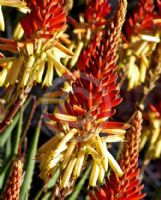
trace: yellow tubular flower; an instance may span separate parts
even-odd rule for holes
[[[6,30],[5,29],[4,16],[3,18],[2,8],[1,6],[6,6],[19,8],[23,9],[27,11],[28,11],[30,10],[26,7],[26,3],[22,0],[0,0],[0,29],[2,31]]]
[[[150,68],[153,64],[152,58],[155,57],[154,54],[157,46],[160,42],[161,35],[160,28],[157,24],[156,20],[160,20],[160,15],[155,9],[154,1],[138,1],[136,7],[131,14],[127,16],[125,24],[125,33],[122,46],[120,49],[120,54],[122,55],[120,59],[120,68],[127,66],[127,71],[125,68],[124,71],[128,80],[128,89],[130,90],[135,88],[143,83],[146,83],[146,75],[148,71],[149,73]]]
[[[150,128],[145,127],[144,130],[143,134],[141,136],[140,149],[141,151],[144,147],[145,149],[145,153],[144,164],[146,165],[152,160],[160,158],[161,154],[161,103],[159,103],[155,106],[151,105],[150,106],[151,111],[149,113],[149,119],[150,125],[149,123]]]
[[[89,182],[90,186],[91,186],[95,187],[99,176],[100,170],[99,165],[95,162],[93,162],[92,166],[92,170],[90,176]]]
[[[149,57],[153,55],[152,54],[156,47],[157,43],[159,43],[160,39],[158,34],[157,32],[154,36],[148,35],[131,36],[131,43],[128,47],[127,46],[124,54],[124,59],[128,68],[127,72],[127,77],[129,80],[128,89],[130,90],[139,85],[142,83],[144,83],[146,78],[146,74],[150,64],[150,60]]]
[[[22,8],[26,8],[26,2],[22,0],[0,0],[0,5],[5,6],[13,7]]]
[[[0,86],[1,88],[4,84],[8,71],[8,69],[6,68],[4,69],[0,72]]]
[[[23,31],[22,27],[20,23],[18,23],[14,31],[13,35],[13,39],[18,40],[19,40],[23,37],[24,33],[24,29]]]
[[[68,70],[62,63],[61,65],[61,58],[66,56],[70,58],[70,57],[74,56],[72,55],[74,54],[65,47],[61,45],[59,45],[58,41],[55,48],[55,41],[53,38],[47,42],[46,39],[40,38],[41,39],[37,39],[32,42],[28,41],[29,42],[20,42],[18,43],[18,47],[20,55],[17,59],[13,57],[9,58],[0,58],[0,62],[1,64],[5,64],[11,61],[13,61],[10,68],[9,72],[5,81],[2,81],[4,82],[6,87],[13,85],[17,82],[19,83],[19,88],[22,88],[26,86],[30,83],[36,82],[39,83],[43,82],[43,86],[51,86],[54,74],[54,68],[55,70],[59,76],[61,76],[65,73],[69,71]],[[44,73],[46,67],[48,69],[47,70],[45,74]],[[1,85],[3,85],[2,82],[1,80]]]
[[[55,136],[40,148],[38,152],[37,158],[40,162],[40,168],[41,172],[40,177],[46,181],[52,176],[53,171],[55,171],[58,167],[62,170],[60,180],[60,184],[62,188],[70,187],[70,183],[76,180],[80,175],[86,163],[86,161],[89,157],[93,158],[93,162],[91,171],[90,175],[89,186],[96,186],[97,181],[102,182],[105,175],[108,169],[108,163],[114,171],[119,177],[123,175],[123,173],[116,161],[107,149],[107,146],[103,139],[98,134],[94,134],[88,141],[84,142],[80,142],[78,138],[78,131],[75,129],[73,129],[67,133],[64,133],[65,136],[62,139],[61,133]],[[107,139],[110,143],[110,138],[109,141],[107,135]],[[112,136],[109,137],[113,140]]]
[[[5,26],[4,19],[2,11],[2,7],[0,5],[0,30],[3,31],[5,30]]]

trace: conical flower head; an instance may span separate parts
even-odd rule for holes
[[[13,161],[13,163],[11,173],[8,180],[6,187],[3,194],[3,200],[19,200],[19,194],[22,181],[23,165],[22,161],[20,160],[17,160]]]
[[[66,23],[66,15],[64,5],[63,7],[64,1],[62,0],[30,0],[32,1],[28,1],[27,5],[31,11],[25,15],[21,21],[21,24],[24,30],[26,37],[34,37],[36,33],[39,37],[51,37],[51,35],[55,35],[58,31],[64,30]]]
[[[107,24],[107,17],[111,10],[111,6],[110,5],[109,0],[97,1],[99,0],[86,0],[86,9],[85,16],[88,23],[92,25],[91,26],[92,29],[100,27],[106,24]]]

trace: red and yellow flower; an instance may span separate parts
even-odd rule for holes
[[[80,58],[78,65],[79,71],[73,72],[73,76],[71,80],[71,89],[66,93],[66,99],[61,101],[56,107],[54,114],[45,114],[48,119],[47,124],[52,130],[56,131],[56,135],[39,149],[38,155],[38,159],[40,162],[40,168],[41,172],[40,177],[46,181],[52,176],[56,169],[60,167],[61,173],[59,180],[60,188],[65,188],[72,187],[76,180],[90,162],[92,166],[89,182],[89,186],[96,186],[97,181],[102,182],[105,175],[108,169],[108,163],[119,178],[123,173],[121,169],[108,149],[106,143],[118,142],[123,141],[125,132],[129,125],[116,122],[107,121],[115,113],[113,108],[121,102],[121,98],[119,97],[119,93],[117,81],[116,66],[117,57],[116,52],[119,40],[122,25],[124,21],[126,10],[126,0],[121,0],[114,18],[112,20],[108,30],[98,33],[92,43],[89,45]],[[88,51],[90,53],[89,57],[86,57]],[[93,161],[89,161],[91,157]]]

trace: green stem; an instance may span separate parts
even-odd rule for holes
[[[89,166],[85,172],[80,180],[75,188],[75,190],[70,196],[68,199],[69,200],[77,200],[78,198],[78,196],[83,187],[88,176],[91,169],[91,166]]]

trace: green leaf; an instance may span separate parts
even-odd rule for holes
[[[10,136],[7,141],[6,145],[5,154],[5,158],[8,158],[11,154],[11,136]]]
[[[8,139],[10,137],[13,130],[18,122],[20,114],[21,113],[17,113],[17,114],[13,120],[13,121],[6,129],[1,135],[0,133],[0,148],[4,146]]]
[[[4,186],[9,175],[9,171],[11,166],[12,160],[11,156],[7,159],[6,159],[5,163],[3,165],[0,169],[0,190],[3,189]]]
[[[4,132],[0,134],[0,148],[4,146],[8,139],[10,137],[13,130],[17,124],[19,120],[20,114],[20,112],[18,112],[11,123],[10,124],[5,130]],[[33,97],[32,97],[28,99],[24,105],[24,109],[28,106]]]
[[[12,153],[11,151],[12,155],[17,155],[18,153],[19,144],[22,131],[23,119],[23,113],[24,109],[22,108],[20,112],[19,120],[18,127],[13,137],[15,138],[13,138],[13,142]]]
[[[47,184],[47,188],[49,189],[53,188],[53,187],[56,183],[58,177],[59,177],[60,172],[59,168],[55,173],[53,177],[51,178],[50,179]]]
[[[45,194],[42,198],[42,200],[50,200],[51,198],[51,192],[49,192]]]
[[[27,194],[29,193],[32,181],[33,173],[34,173],[35,161],[35,157],[37,152],[37,148],[39,139],[40,132],[42,121],[42,119],[40,119],[40,120],[37,127],[36,132],[33,137],[31,144],[27,153],[27,157],[24,169],[25,171],[25,175],[23,183],[21,188],[20,195],[20,199],[24,200],[29,198],[26,197],[30,195]]]

